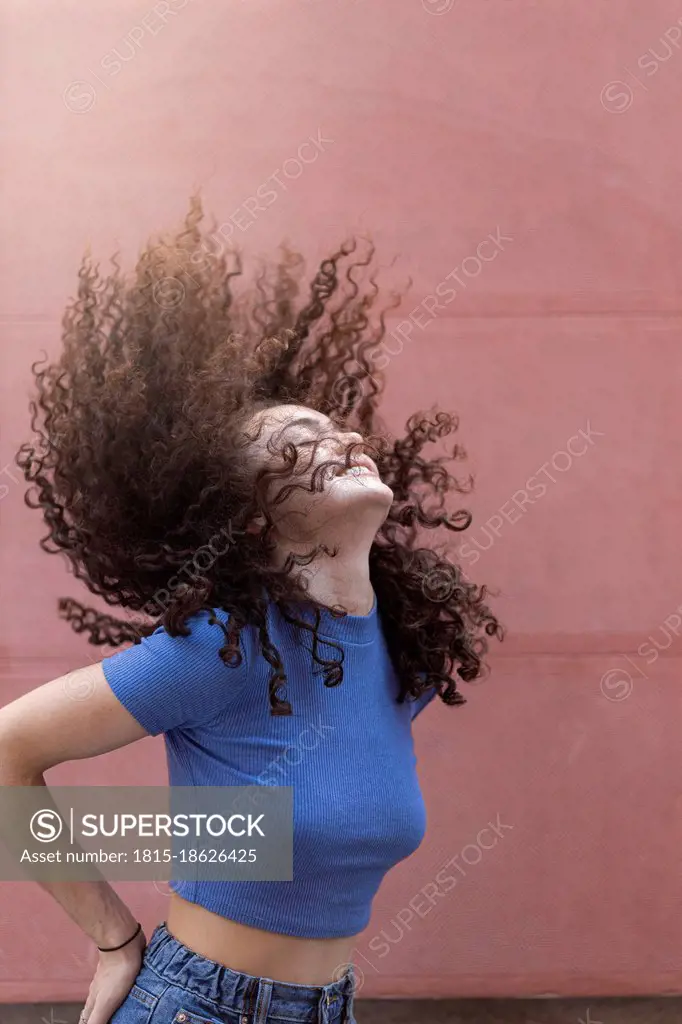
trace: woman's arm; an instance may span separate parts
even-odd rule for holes
[[[239,666],[226,666],[218,655],[225,641],[224,627],[230,618],[224,610],[203,611],[192,617],[190,634],[171,637],[162,626],[133,645],[83,669],[47,683],[0,710],[0,785],[45,786],[44,771],[64,761],[88,758],[119,748],[149,735],[158,735],[177,728],[193,727],[212,719],[238,699],[249,683],[248,662],[245,649]],[[113,947],[129,938],[136,928],[134,917],[105,880],[98,882],[39,882],[98,946]],[[99,965],[85,1005],[90,1024],[105,1024],[130,990],[140,966],[145,937],[141,935],[121,951],[100,954]]]
[[[94,664],[40,686],[0,710],[0,786],[45,786],[44,771],[62,762],[92,757],[132,743],[149,734],[115,697],[106,680],[100,664]],[[136,928],[136,919],[107,881],[37,883],[53,896],[77,925],[100,947],[113,947],[128,940]],[[100,961],[86,1004],[86,1016],[91,1024],[105,1024],[128,993],[139,970],[145,939],[141,933],[136,940],[117,952],[100,953]]]

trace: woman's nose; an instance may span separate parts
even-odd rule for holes
[[[344,435],[344,439],[346,443],[357,443],[364,444],[364,440],[362,436],[357,432],[349,432]]]
[[[350,431],[337,435],[333,442],[332,449],[334,453],[337,457],[345,458],[350,446],[354,444],[364,444],[364,439],[357,431]]]

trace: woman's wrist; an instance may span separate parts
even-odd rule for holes
[[[139,965],[141,963],[147,943],[144,931],[140,930],[138,931],[136,926],[134,936],[128,936],[129,940],[125,942],[118,948],[110,950],[98,950],[99,963],[109,965],[134,963]]]
[[[127,906],[107,882],[94,883],[99,891],[98,895],[101,902],[97,915],[97,925],[88,929],[88,934],[98,949],[116,947],[130,939],[138,925],[138,921]]]
[[[142,924],[136,921],[136,925],[129,937],[121,942],[114,945],[102,946],[98,945],[98,949],[100,953],[106,953],[117,952],[133,943],[142,933]]]

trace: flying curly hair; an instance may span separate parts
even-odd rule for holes
[[[63,318],[62,350],[56,362],[39,361],[32,366],[37,391],[30,403],[34,439],[21,447],[15,459],[30,484],[25,503],[41,510],[49,533],[39,542],[47,553],[62,553],[91,593],[124,611],[125,619],[102,613],[68,597],[59,601],[59,615],[96,645],[138,642],[161,625],[173,636],[189,634],[188,618],[205,609],[224,636],[219,656],[227,666],[241,663],[239,634],[247,625],[256,628],[261,652],[271,667],[269,699],[271,714],[292,714],[286,695],[286,667],[268,634],[266,610],[272,600],[287,620],[310,635],[312,667],[330,687],[343,682],[343,654],[329,660],[320,653],[317,628],[323,606],[307,595],[306,565],[335,553],[320,546],[279,566],[272,565],[272,504],[264,500],[273,482],[282,484],[275,505],[296,487],[321,490],[329,462],[317,468],[308,484],[293,482],[300,452],[290,442],[280,450],[278,468],[255,468],[248,449],[255,436],[245,428],[257,410],[294,402],[325,413],[335,426],[358,431],[395,499],[370,549],[370,575],[390,655],[399,680],[401,702],[435,688],[445,705],[464,704],[452,674],[470,682],[483,674],[489,636],[502,639],[503,629],[486,604],[486,588],[474,585],[444,553],[424,544],[423,529],[459,533],[472,523],[469,511],[445,509],[447,492],[469,493],[472,480],[461,482],[449,473],[446,463],[466,457],[459,444],[447,455],[425,457],[425,447],[457,430],[457,417],[446,412],[416,413],[407,420],[404,436],[391,440],[376,411],[384,380],[372,362],[386,333],[385,316],[401,299],[394,291],[380,307],[372,243],[346,242],[322,262],[301,299],[304,260],[286,245],[275,262],[262,261],[251,285],[234,288],[244,276],[241,254],[216,243],[216,234],[205,229],[201,200],[193,196],[181,229],[148,242],[129,277],[122,274],[116,253],[105,277],[87,252],[81,264],[77,297],[69,302]],[[301,600],[313,608],[313,623],[299,614]],[[216,607],[229,613],[227,627],[215,617]],[[260,515],[262,529],[246,529]]]

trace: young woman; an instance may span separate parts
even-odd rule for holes
[[[286,248],[276,264],[262,266],[251,289],[234,294],[241,263],[235,253],[217,253],[195,198],[181,233],[148,244],[130,281],[115,270],[105,279],[87,258],[81,270],[79,291],[64,317],[63,349],[56,364],[34,368],[38,398],[32,406],[36,442],[23,446],[17,460],[31,484],[27,503],[41,508],[49,531],[44,550],[63,554],[92,593],[132,614],[120,620],[64,599],[61,615],[95,644],[133,645],[23,696],[0,712],[0,782],[5,785],[45,785],[44,771],[61,762],[97,756],[150,735],[164,734],[171,785],[291,785],[294,793],[293,881],[174,881],[167,914],[147,942],[132,914],[107,882],[41,883],[102,951],[81,1019],[89,1024],[117,1024],[296,1021],[353,1022],[352,943],[369,921],[372,900],[386,871],[417,849],[425,832],[425,813],[415,768],[411,721],[436,694],[445,705],[463,704],[453,675],[469,681],[480,675],[488,636],[501,636],[501,627],[485,603],[485,593],[431,545],[419,546],[419,527],[445,533],[467,529],[471,515],[444,507],[448,490],[465,491],[445,466],[463,451],[427,458],[425,447],[457,428],[453,415],[413,415],[403,437],[390,441],[376,419],[386,307],[373,314],[379,291],[366,270],[374,257],[346,244],[321,264],[303,301],[298,301],[303,261]],[[88,684],[88,700],[69,699],[81,682]]]

